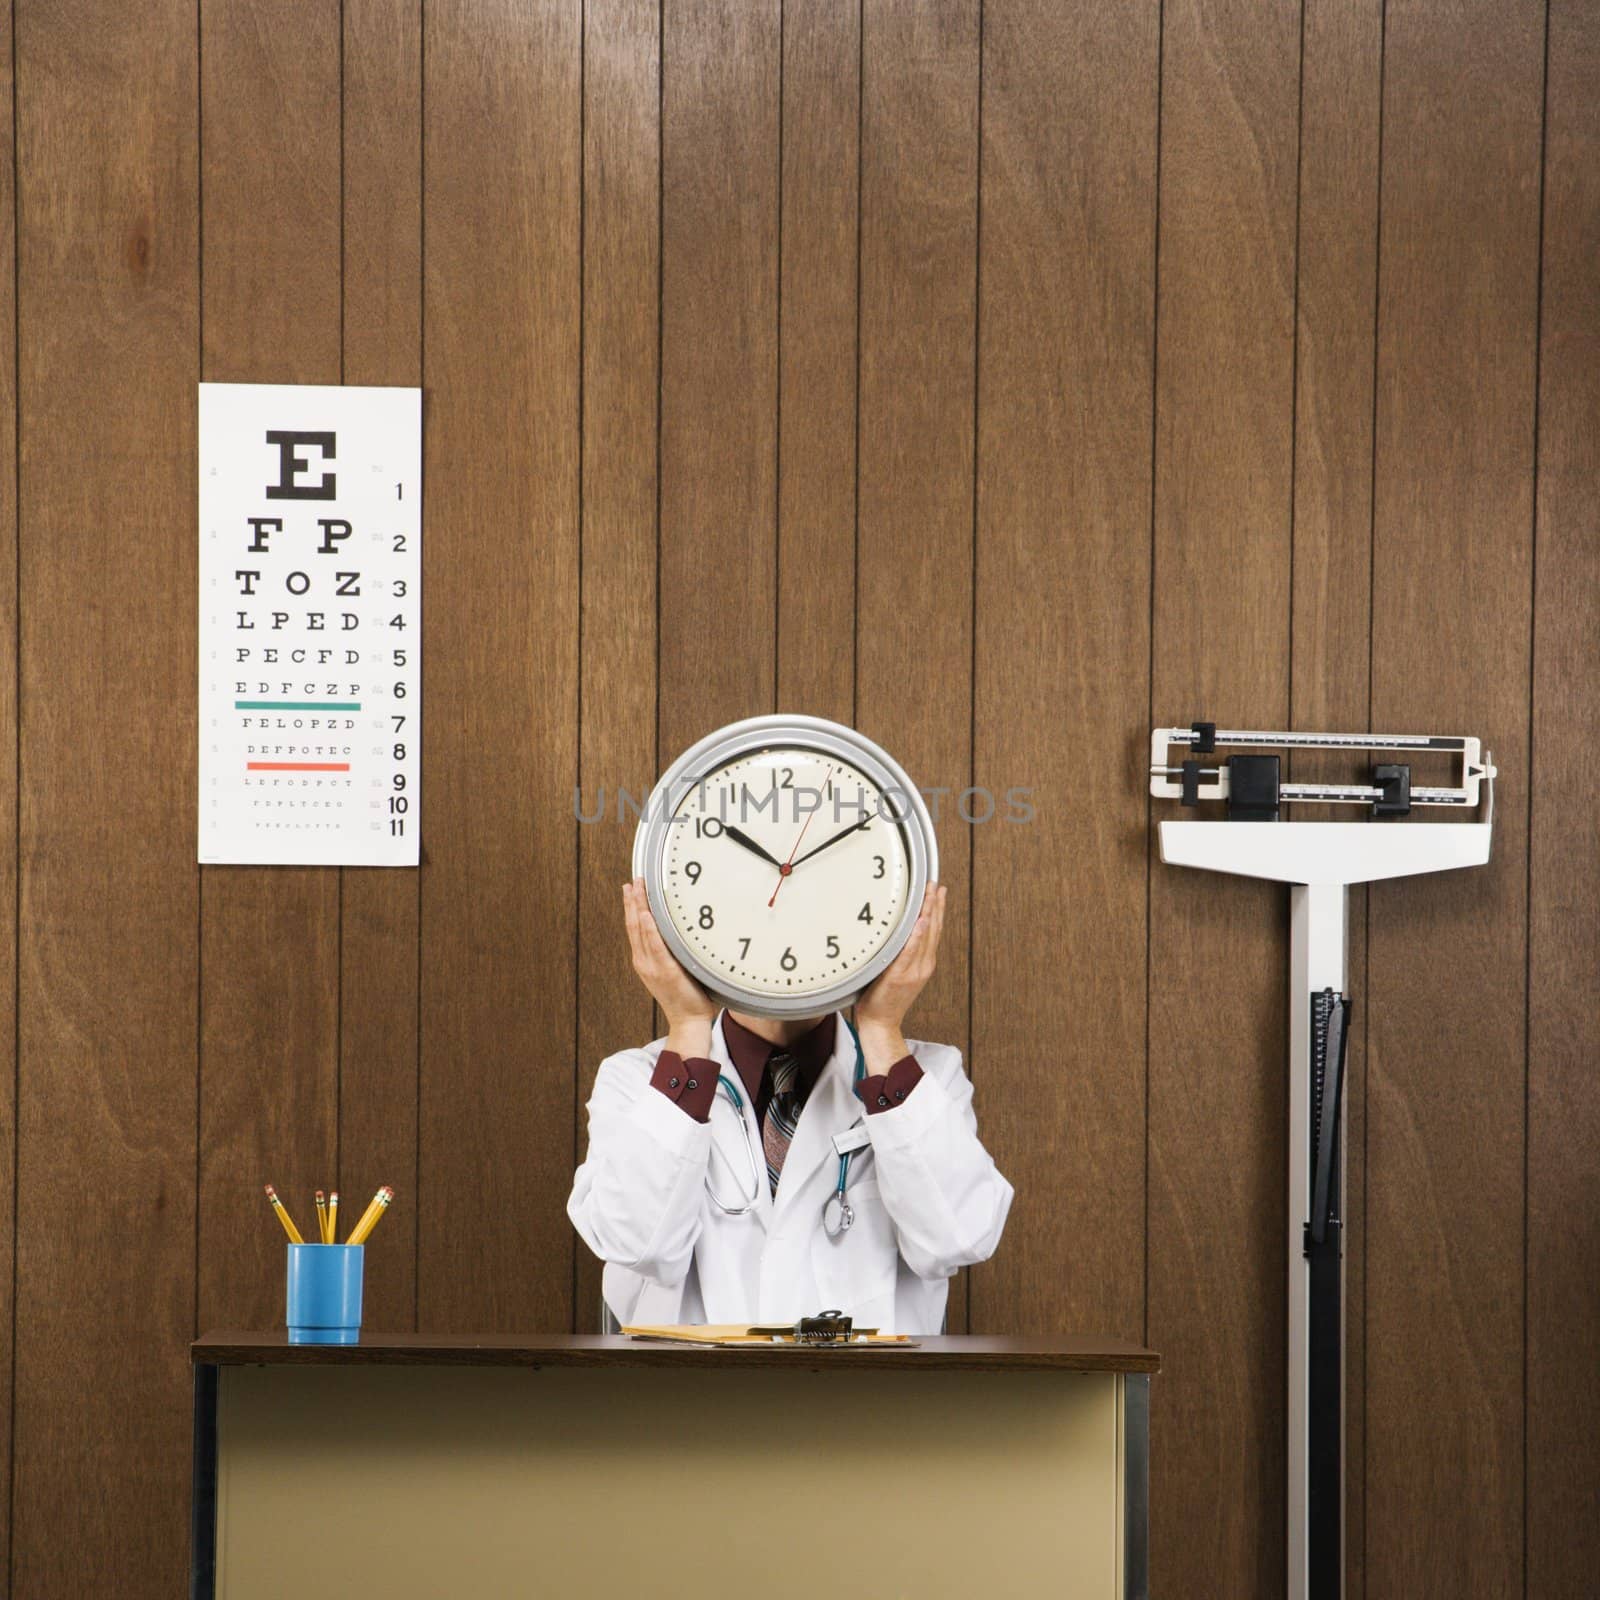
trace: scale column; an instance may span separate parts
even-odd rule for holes
[[[1331,1068],[1327,1058],[1330,990],[1337,1024],[1342,1027],[1347,978],[1347,886],[1343,884],[1292,884],[1289,1037],[1288,1287],[1287,1600],[1342,1600],[1344,1407],[1343,1372],[1344,1315],[1340,1229],[1326,1218],[1337,1217],[1343,1166],[1342,1097],[1338,1092],[1339,1040]],[[1324,1153],[1322,1225],[1312,1243],[1319,1144]]]

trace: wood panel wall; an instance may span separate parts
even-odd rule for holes
[[[1177,719],[1481,734],[1500,763],[1494,861],[1484,872],[1380,888],[1352,899],[1349,1554],[1352,1596],[1582,1597],[1600,1566],[1600,1164],[1600,869],[1586,776],[1600,724],[1600,116],[1600,15],[1583,0],[577,0],[17,1],[0,20],[0,456],[0,1106],[0,1566],[18,1600],[179,1593],[186,1555],[188,1339],[203,1324],[272,1324],[281,1262],[258,1187],[401,1190],[370,1267],[370,1322],[442,1330],[592,1327],[599,1275],[562,1211],[597,1059],[652,1028],[616,926],[632,831],[617,802],[710,726],[781,706],[854,721],[938,789],[951,914],[945,957],[916,1029],[967,1049],[986,1137],[1019,1196],[1001,1253],[954,1286],[950,1325],[977,1331],[1102,1329],[1156,1345],[1153,1588],[1168,1599],[1282,1592],[1285,907],[1280,891],[1163,870],[1142,775],[1149,725]],[[195,382],[416,383],[425,386],[425,833],[420,871],[197,868],[194,844]],[[1026,787],[1033,821],[963,824],[959,795]]]

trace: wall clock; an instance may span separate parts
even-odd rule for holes
[[[783,713],[734,722],[701,740],[672,763],[656,785],[635,836],[632,873],[644,880],[653,916],[672,954],[715,998],[739,1011],[777,1017],[808,1017],[847,1006],[889,965],[911,934],[927,884],[938,881],[937,845],[926,805],[904,770],[880,747],[848,727],[818,718]]]

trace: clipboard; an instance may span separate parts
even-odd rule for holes
[[[874,1329],[853,1330],[848,1340],[829,1342],[804,1342],[796,1339],[792,1325],[705,1324],[701,1325],[623,1325],[619,1331],[636,1342],[669,1343],[722,1349],[785,1348],[808,1351],[883,1348],[917,1348],[918,1342],[909,1335],[883,1334]]]

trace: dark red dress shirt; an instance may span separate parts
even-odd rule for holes
[[[650,1083],[698,1122],[707,1122],[718,1081],[718,1064],[706,1058],[681,1059],[675,1051],[662,1050]],[[727,1049],[760,1125],[771,1093],[771,1077],[765,1068],[779,1047],[759,1036],[724,1011],[723,1028]],[[868,1076],[853,1088],[870,1116],[902,1104],[922,1076],[922,1069],[909,1053],[883,1074]],[[798,1087],[803,1105],[831,1055],[835,1036],[833,1017],[829,1014],[787,1048],[799,1063]]]

